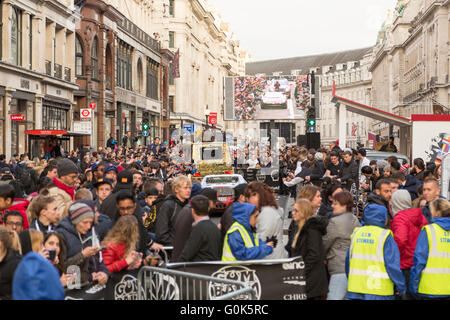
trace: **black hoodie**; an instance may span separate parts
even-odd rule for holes
[[[169,195],[165,200],[158,213],[156,221],[156,226],[155,231],[158,244],[159,243],[166,246],[172,246],[174,238],[174,222],[178,214],[184,206],[188,204],[188,200],[182,202],[174,195]]]

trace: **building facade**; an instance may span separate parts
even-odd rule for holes
[[[74,119],[79,120],[81,109],[88,108],[93,102],[96,106],[92,122],[93,133],[89,141],[83,141],[95,147],[104,146],[111,134],[121,142],[122,137],[129,131],[138,138],[138,145],[148,145],[154,137],[160,137],[164,132],[161,126],[163,119],[167,119],[168,98],[167,87],[170,53],[162,53],[159,41],[151,34],[148,22],[150,13],[147,2],[86,0],[81,2],[79,7],[81,20],[77,27],[76,51],[77,67],[77,79],[80,89],[77,93],[77,107],[74,113]],[[141,131],[143,122],[148,122],[150,126],[148,134]]]
[[[450,68],[449,60],[450,44],[450,0],[399,0],[395,9],[389,17],[380,33],[379,40],[374,50],[374,60],[369,69],[373,73],[372,96],[372,105],[380,109],[405,117],[410,118],[412,114],[442,114],[450,112],[450,84],[449,80]],[[373,123],[372,130],[385,139],[390,135],[397,135],[397,129],[381,123]]]
[[[371,101],[371,74],[368,70],[372,60],[372,47],[361,49],[301,57],[246,63],[246,76],[274,76],[305,75],[313,72],[320,77],[320,108],[316,124],[316,132],[320,132],[322,144],[326,145],[338,139],[336,108],[332,100],[332,93],[333,81],[336,85],[336,94],[366,105]],[[355,149],[359,143],[368,147],[368,130],[371,119],[349,112],[347,115],[350,120],[347,124],[347,146]],[[280,129],[280,136],[284,137],[287,143],[297,143],[297,136],[306,134],[306,120],[277,120],[275,126]],[[267,129],[268,121],[238,121],[229,123],[234,131],[249,132],[254,136],[259,137],[260,129]]]
[[[43,141],[30,140],[24,131],[37,129],[70,130],[74,103],[74,93],[78,88],[75,82],[75,27],[80,18],[74,9],[74,0],[28,1],[2,0],[0,4],[1,10],[1,25],[0,98],[0,153],[6,155],[8,160],[12,155],[33,151],[33,155],[43,155]],[[66,143],[61,146],[67,150],[70,146]]]
[[[172,131],[189,125],[195,132],[208,126],[209,113],[217,113],[218,122],[216,128],[224,130],[225,126],[223,119],[223,77],[242,74],[243,66],[239,41],[232,40],[227,25],[221,22],[219,14],[203,0],[158,0],[153,2],[153,7],[151,25],[160,38],[162,47],[173,52],[179,52],[179,78],[169,77],[169,97],[170,122]]]

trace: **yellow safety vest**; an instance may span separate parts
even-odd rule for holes
[[[430,295],[450,295],[450,232],[445,230],[437,224],[432,224],[424,227],[426,231],[429,245],[429,253],[427,263],[422,272],[418,290],[418,293]]]
[[[384,261],[384,245],[387,238],[392,233],[389,229],[385,229],[375,226],[366,226],[358,228],[353,231],[349,259],[348,292],[385,296],[394,295],[394,285],[387,272]]]
[[[237,222],[234,222],[233,224],[227,232],[224,242],[223,250],[222,261],[237,261],[232,252],[228,242],[228,236],[232,233],[236,231],[238,231],[244,241],[246,248],[251,248],[255,246],[259,246],[259,242],[258,239],[254,233],[255,244],[252,242],[250,234],[247,231],[242,225]]]

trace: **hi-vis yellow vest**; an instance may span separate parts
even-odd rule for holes
[[[424,227],[426,231],[429,245],[429,253],[427,263],[422,272],[421,279],[419,284],[418,293],[430,295],[450,295],[450,232],[445,230],[435,223]]]
[[[254,234],[255,244],[252,243],[251,237],[247,231],[242,225],[237,222],[234,222],[233,224],[227,232],[224,242],[223,249],[222,261],[237,261],[237,260],[234,256],[228,243],[228,238],[229,234],[234,233],[232,232],[238,231],[240,234],[245,244],[246,248],[250,248],[255,246],[259,246],[259,242],[257,237]]]
[[[384,262],[384,245],[387,238],[391,233],[390,230],[381,228],[376,226],[366,226],[358,228],[353,231],[349,259],[349,265],[348,290],[350,292],[383,296],[394,295],[394,285],[387,272]]]

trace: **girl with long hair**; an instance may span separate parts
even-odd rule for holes
[[[135,250],[139,239],[139,232],[137,219],[132,215],[127,215],[119,218],[113,228],[109,232],[102,243],[106,248],[103,252],[103,261],[110,273],[119,272],[125,269],[130,270],[136,269],[140,267],[142,263],[142,255]]]

